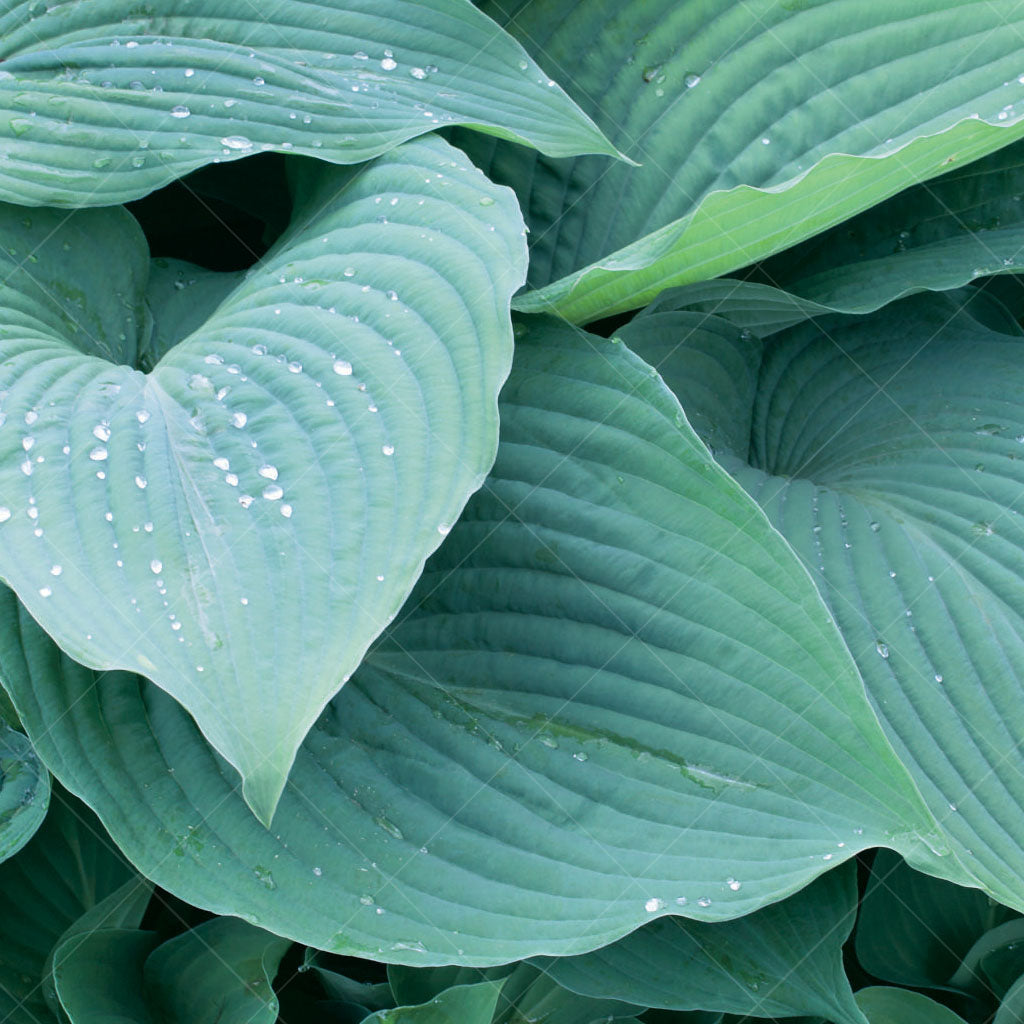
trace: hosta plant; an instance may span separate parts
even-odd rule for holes
[[[732,1024],[752,1019],[859,1024],[1008,1024],[1024,1013],[1022,680],[1024,676],[1024,160],[1024,12],[1010,0],[722,0],[485,0],[149,0],[0,0],[0,716],[0,1021],[377,1022]]]

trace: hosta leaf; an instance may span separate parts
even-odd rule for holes
[[[465,0],[358,0],[340,5],[329,0],[263,0],[258,7],[213,1],[156,0],[127,10],[120,0],[44,5],[34,0],[5,0],[0,6],[0,199],[25,205],[104,206],[137,198],[201,166],[265,150],[291,151],[345,164],[363,162],[442,124],[461,124],[538,147],[556,157],[579,153],[617,153],[596,127],[514,40]]]
[[[669,916],[641,928],[613,944],[579,957],[549,958],[534,960],[556,981],[573,991],[594,997],[615,998],[662,1008],[718,1010],[758,1017],[819,1014],[837,1023],[864,1024],[843,969],[841,949],[853,926],[857,905],[856,875],[852,863],[829,872],[798,893],[736,921],[708,924]]]
[[[138,928],[151,898],[153,886],[146,880],[136,875],[96,904],[89,908],[64,931],[50,951],[43,969],[43,996],[54,1015],[60,1018],[61,999],[57,991],[56,968],[70,957],[82,957],[87,965],[93,953],[81,948],[83,944],[87,945],[90,937],[101,930],[129,929]],[[90,987],[90,977],[87,970],[83,974],[87,987]],[[88,1006],[88,992],[85,997]]]
[[[758,271],[766,279],[807,299],[847,312],[869,312],[899,297],[926,290],[941,291],[959,287],[985,275],[1017,273],[1024,264],[1024,148],[1019,142],[969,165],[912,188],[810,240],[767,261]]]
[[[306,166],[292,228],[204,322],[172,348],[159,343],[160,362],[147,376],[129,366],[141,347],[147,262],[140,232],[124,210],[61,213],[0,207],[0,232],[9,248],[38,260],[12,273],[0,295],[4,427],[0,428],[0,572],[47,631],[75,658],[95,667],[140,670],[184,704],[215,748],[243,774],[245,798],[263,822],[269,822],[302,736],[403,602],[424,563],[492,463],[497,439],[496,397],[512,356],[508,297],[523,279],[522,221],[510,192],[492,186],[455,150],[436,137],[416,140],[357,170]],[[162,322],[181,308],[161,294],[174,268],[163,266],[150,299],[160,338],[172,332]],[[196,304],[212,306],[209,289]]]
[[[965,954],[962,962],[950,980],[950,985],[981,997],[992,995],[997,999],[1001,998],[1016,979],[1024,973],[1024,957],[1021,953],[1021,945],[1024,940],[1024,918],[1016,918],[997,925],[979,937]],[[1001,984],[995,983],[997,979],[1001,979]]]
[[[489,982],[468,984],[446,989],[428,1002],[415,1006],[404,1006],[378,1011],[366,1019],[364,1024],[490,1024],[502,986]]]
[[[147,957],[159,941],[156,933],[123,928],[108,928],[82,935],[56,951],[55,972],[57,995],[68,1024],[165,1024],[150,1014],[142,984],[142,968]],[[212,1015],[196,1019],[197,1024],[212,1022]]]
[[[780,333],[767,343],[754,402],[749,449],[718,455],[762,505],[814,575],[861,670],[882,721],[952,843],[961,867],[910,859],[911,865],[964,884],[979,885],[1000,903],[1024,910],[1024,831],[1017,808],[1024,799],[1021,680],[1024,669],[1024,614],[1018,582],[1024,569],[1024,532],[1018,512],[1024,491],[1021,355],[1024,337],[982,324],[951,294],[906,299],[870,316],[832,319]],[[716,414],[727,421],[738,415],[731,401]],[[675,381],[686,380],[683,364],[673,367]],[[708,405],[702,415],[713,422],[717,411]],[[693,391],[694,403],[706,402],[703,392]]]
[[[234,918],[218,918],[206,922],[161,945],[149,955],[144,968],[145,994],[157,1020],[169,1024],[275,1024],[279,1004],[271,986],[281,960],[290,945],[289,941],[262,931]]]
[[[856,937],[857,959],[869,973],[882,980],[911,987],[947,987],[974,941],[994,926],[1003,922],[1014,912],[995,903],[980,891],[955,885],[913,870],[891,851],[880,850],[876,854],[859,916]]]
[[[0,866],[0,906],[2,910],[3,935],[0,944],[0,1019],[7,1024],[42,1024],[53,1020],[44,998],[42,984],[48,954],[68,927],[135,875],[120,855],[91,811],[58,788],[53,794],[50,809],[40,829],[21,853]]]
[[[645,1007],[599,996],[595,997],[573,991],[559,984],[551,977],[545,963],[542,970],[529,963],[522,962],[491,968],[450,968],[420,969],[392,965],[388,971],[388,977],[396,997],[403,1003],[421,1003],[453,986],[488,981],[500,990],[492,1021],[487,1024],[521,1024],[528,1021],[556,1021],[560,1024],[595,1024],[599,1022],[624,1021],[631,1019]]]
[[[1016,1024],[1024,1015],[1024,975],[1013,984],[1003,999],[993,1020],[993,1024]]]
[[[31,744],[24,734],[9,727],[0,718],[0,862],[14,855],[29,841],[41,824],[46,814],[50,797],[50,778],[46,769],[40,762]]]
[[[940,0],[781,2],[774,0],[727,0],[710,8],[699,0],[492,1],[482,7],[559,73],[567,89],[623,150],[642,164],[638,170],[587,157],[560,164],[490,140],[459,137],[492,176],[517,188],[532,231],[531,283],[536,290],[516,300],[520,310],[557,313],[579,323],[645,304],[666,287],[718,276],[807,238],[913,184],[1002,147],[1024,133],[1018,112],[1024,93],[1018,49],[1024,14],[997,4]]]
[[[211,752],[180,705],[128,673],[94,673],[64,658],[8,595],[0,610],[0,652],[0,669],[30,737],[54,773],[88,798],[143,874],[188,901],[321,948],[393,962],[484,966],[538,954],[585,953],[671,911],[707,921],[735,918],[791,893],[863,848],[888,844],[907,851],[932,840],[933,824],[880,730],[851,661],[806,573],[748,495],[712,461],[658,375],[621,345],[554,324],[534,325],[518,341],[515,374],[502,393],[502,442],[496,467],[424,574],[404,613],[322,715],[301,749],[271,832],[258,826],[236,793],[236,775]]]
[[[966,1024],[959,1015],[924,994],[905,989],[876,986],[859,990],[856,999],[870,1024]]]

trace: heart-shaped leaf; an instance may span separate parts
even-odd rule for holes
[[[242,774],[247,803],[269,823],[298,746],[309,727],[404,601],[419,572],[493,462],[497,439],[497,396],[511,358],[510,295],[524,278],[523,226],[511,192],[493,186],[456,150],[435,137],[414,141],[357,170],[306,165],[292,226],[265,258],[188,337],[167,351],[149,375],[129,366],[141,346],[147,262],[142,234],[124,210],[61,213],[0,207],[0,235],[13,268],[0,292],[0,386],[4,424],[0,429],[0,573],[64,650],[91,667],[140,670],[184,704],[209,740]],[[171,306],[154,302],[158,322]]]
[[[719,424],[717,458],[755,496],[813,574],[856,661],[884,726],[948,837],[959,865],[910,864],[960,884],[978,886],[1002,904],[1024,911],[1024,829],[1018,809],[1024,801],[1024,765],[1019,738],[1024,728],[1024,608],[1019,581],[1024,573],[1024,460],[1020,456],[1024,433],[1024,335],[1014,322],[1004,329],[966,290],[902,299],[869,316],[828,318],[779,333],[765,342],[756,383],[743,398],[724,391],[722,401],[688,384],[690,319],[681,321],[670,374],[684,406],[704,424]],[[749,422],[748,440],[736,446],[724,425]],[[640,319],[622,335],[643,351]],[[707,359],[709,348],[701,344],[696,357]],[[759,342],[736,339],[741,350]]]
[[[443,124],[465,124],[563,156],[582,152],[617,154],[598,129],[513,39],[466,0],[359,0],[341,5],[331,0],[261,0],[259,5],[156,0],[127,9],[121,0],[49,5],[33,0],[9,0],[0,10],[0,199],[27,205],[104,206],[137,198],[196,168],[270,149],[305,154],[344,164],[360,163]]]
[[[63,657],[9,595],[0,596],[0,673],[40,754],[58,777],[85,795],[143,873],[182,898],[320,948],[399,963],[487,966],[531,956],[586,952],[668,913],[709,921],[737,918],[789,894],[867,846],[889,845],[909,854],[931,841],[935,830],[910,779],[885,741],[852,662],[810,578],[751,498],[714,462],[656,372],[619,344],[546,321],[518,336],[513,374],[501,395],[502,441],[496,466],[424,573],[407,607],[317,722],[302,746],[271,833],[245,811],[232,770],[215,757],[179,704],[133,675],[92,672]]]
[[[700,0],[552,0],[491,0],[481,6],[551,67],[570,93],[641,168],[586,157],[558,163],[491,139],[461,135],[460,140],[491,177],[516,187],[531,230],[530,293],[517,298],[516,309],[555,313],[580,323],[645,304],[669,286],[717,277],[809,237],[916,183],[991,152],[1024,135],[1020,49],[1024,12],[995,5],[943,0],[923,5],[914,0],[816,0],[812,3],[771,0],[721,0],[712,7]]]

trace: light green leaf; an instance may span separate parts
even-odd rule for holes
[[[414,965],[503,963],[532,955],[585,953],[669,912],[709,921],[736,918],[789,894],[866,847],[889,844],[905,851],[931,841],[934,827],[908,777],[884,739],[852,662],[806,572],[751,499],[713,462],[660,378],[623,346],[552,323],[531,324],[517,341],[517,368],[502,394],[502,442],[496,467],[422,577],[404,613],[313,727],[300,751],[271,833],[259,826],[237,795],[235,774],[211,752],[177,702],[126,673],[94,673],[62,657],[7,594],[0,622],[19,622],[21,635],[0,632],[0,669],[31,739],[55,774],[85,795],[144,874],[184,899],[324,949]]]
[[[1024,570],[1024,530],[1019,513],[1024,492],[1022,376],[1024,336],[998,331],[975,318],[954,293],[902,300],[871,316],[829,319],[793,329],[768,340],[756,390],[749,449],[719,452],[718,458],[760,503],[811,571],[864,677],[883,724],[947,835],[960,864],[932,862],[923,849],[908,855],[910,865],[961,884],[978,886],[1001,903],[1024,910],[1024,829],[1017,809],[1024,800],[1024,774],[1018,739],[1023,727],[1024,617],[1019,581]],[[738,415],[734,401],[716,411],[724,422]],[[673,368],[675,381],[685,381],[682,362]],[[701,415],[714,422],[716,410],[708,405]],[[692,391],[694,404],[705,402],[704,392]]]
[[[843,969],[842,946],[852,929],[857,909],[856,871],[851,863],[823,875],[799,893],[738,920],[711,924],[668,916],[639,929],[615,943],[579,957],[539,958],[533,961],[561,985],[587,996],[618,999],[666,1009],[724,1011],[756,1017],[818,1015],[840,1024],[865,1024]]]
[[[368,160],[441,125],[460,124],[539,148],[555,156],[617,152],[594,125],[513,39],[466,0],[358,0],[341,5],[327,0],[262,0],[258,8],[205,0],[184,10],[176,0],[157,0],[128,10],[120,0],[101,0],[44,7],[34,0],[5,0],[0,6],[0,149],[0,200],[35,206],[106,206],[140,197],[201,166],[267,150],[288,151],[348,165]]]
[[[314,970],[329,998],[341,1002],[363,1006],[367,1015],[373,1010],[394,1008],[396,1001],[390,984],[386,982],[375,983],[358,981],[343,973],[343,968],[337,968],[333,962],[338,959],[315,949],[307,948],[304,953],[303,964],[299,971]]]
[[[758,272],[767,280],[806,299],[846,312],[870,312],[898,298],[922,291],[942,291],[957,288],[986,275],[1018,273],[1024,265],[1024,149],[1019,142],[929,182],[914,187],[812,239],[765,262]]]
[[[275,1024],[279,1005],[271,986],[280,962],[291,943],[233,918],[217,918],[206,922],[159,946],[145,961],[144,976],[146,998],[157,1020],[171,1024]]]
[[[1007,919],[1013,912],[995,903],[979,890],[955,885],[915,871],[890,851],[880,850],[876,854],[860,912],[856,936],[856,951],[859,962],[869,973],[882,980],[903,986],[940,988],[949,986],[963,959],[977,938]]]
[[[6,423],[0,430],[0,572],[43,626],[71,656],[94,667],[139,670],[184,704],[214,747],[243,775],[246,802],[269,823],[299,744],[325,704],[359,664],[368,645],[398,611],[422,567],[492,464],[497,442],[496,394],[509,371],[512,337],[507,303],[525,273],[522,222],[510,192],[491,185],[456,149],[433,137],[414,141],[356,170],[306,165],[292,226],[254,270],[180,343],[169,349],[167,319],[181,310],[165,293],[181,266],[161,266],[150,295],[161,362],[146,376],[130,366],[144,345],[145,242],[124,209],[73,214],[0,207],[0,233],[14,260],[38,259],[12,272],[0,294],[0,378]],[[208,274],[196,271],[203,283],[196,307],[207,310],[217,299]]]
[[[428,1002],[415,1006],[404,1006],[379,1011],[366,1018],[363,1024],[490,1024],[502,986],[489,982],[483,982],[476,984],[468,984],[446,989]]]
[[[965,1024],[962,1018],[951,1010],[923,994],[904,989],[877,986],[861,989],[857,994],[856,999],[870,1024]]]
[[[16,854],[33,836],[45,818],[50,798],[50,778],[46,768],[40,762],[30,742],[23,733],[9,727],[0,718],[0,863]]]
[[[458,137],[491,176],[516,187],[532,231],[531,291],[515,303],[524,312],[553,312],[579,323],[644,305],[667,287],[716,277],[799,242],[914,184],[998,149],[1024,134],[1019,105],[1024,98],[1019,49],[1024,13],[976,0],[896,0],[824,0],[782,4],[773,0],[724,0],[710,8],[700,0],[551,0],[545,3],[493,0],[482,7],[558,73],[569,92],[641,168],[584,158],[560,164],[484,138]]]
[[[950,980],[950,986],[982,997],[993,996],[998,999],[1004,995],[1012,982],[1024,972],[1024,958],[1021,954],[1021,944],[1024,940],[1024,918],[1018,917],[995,926],[978,938],[964,955],[963,960]],[[994,973],[1006,982],[1000,987],[993,986],[992,977],[986,968],[991,962]]]
[[[55,980],[58,997],[69,1024],[165,1024],[150,1013],[142,983],[143,963],[159,941],[156,933],[123,928],[106,928],[80,935],[58,948],[55,954]],[[213,1019],[207,1014],[206,1022]]]
[[[38,832],[20,854],[0,866],[0,905],[3,909],[3,932],[0,944],[0,1019],[7,1024],[42,1024],[54,1020],[43,997],[42,981],[48,955],[65,930],[85,913],[135,875],[118,852],[91,811],[58,788],[53,793],[50,809]]]

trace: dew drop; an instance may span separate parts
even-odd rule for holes
[[[277,468],[269,464],[265,464],[259,468],[258,472],[261,477],[271,480],[278,480],[278,472]]]
[[[289,504],[283,504],[280,508],[281,515],[286,518],[290,518],[292,516],[293,510],[292,506]]]
[[[8,507],[4,506],[0,506],[0,523],[6,522],[10,519],[12,515],[11,511]]]
[[[283,490],[279,484],[270,484],[262,490],[262,497],[267,500],[273,501],[281,499],[283,496]]]
[[[140,475],[136,475],[134,479],[135,484],[140,490],[144,490],[148,485],[148,480],[144,476]]]
[[[153,559],[150,563],[150,568],[153,574],[158,575],[162,571],[163,567],[162,562],[158,559]]]
[[[712,902],[710,898],[706,897],[700,897],[697,902],[699,907],[705,908],[711,905]]]
[[[353,370],[351,363],[347,361],[338,359],[334,362],[333,367],[335,373],[342,376],[348,376],[352,374]]]
[[[664,903],[660,898],[652,897],[645,902],[645,911],[649,913],[656,913],[664,907]]]
[[[889,658],[889,649],[886,643],[881,640],[877,640],[875,645],[877,653],[884,659]]]
[[[228,471],[230,468],[230,464],[228,459],[224,457],[218,457],[213,460],[213,465],[217,468],[223,471]]]
[[[287,367],[290,372],[296,374],[301,373],[302,369],[302,363],[297,361],[290,361]]]
[[[40,596],[44,598],[49,598],[52,594],[51,588],[47,587],[41,587],[39,591]]]
[[[738,891],[741,889],[742,883],[734,878],[728,878],[727,883],[728,887],[733,891]]]
[[[395,450],[394,446],[390,444],[386,444],[382,446],[382,450],[383,454],[387,456],[391,456],[394,454]]]
[[[397,67],[397,63],[391,56],[387,56],[381,60],[380,65],[382,69],[388,71],[393,70]]]
[[[136,418],[140,425],[144,425],[149,420],[151,415],[148,410],[143,409],[136,412]]]
[[[687,88],[693,88],[699,84],[701,80],[701,76],[695,73],[689,73],[684,78],[684,83]]]
[[[189,117],[191,113],[190,109],[184,105],[175,105],[170,112],[172,117],[180,119]]]
[[[934,677],[936,683],[942,683],[943,681],[943,676],[940,674],[935,674]]]
[[[52,576],[57,577],[61,575],[63,571],[63,566],[59,564],[55,564],[51,566],[50,573]]]
[[[238,502],[243,508],[247,509],[250,507],[254,500],[252,496],[247,494],[239,495]]]
[[[242,412],[234,412],[231,417],[231,422],[233,426],[239,429],[245,427],[247,420],[247,415]]]
[[[449,533],[452,528],[450,524],[444,523],[440,523],[437,528],[438,533],[445,537]]]
[[[227,473],[225,477],[225,482],[230,486],[234,487],[238,485],[239,479],[237,475],[232,473]]]
[[[111,434],[109,426],[105,423],[101,423],[94,427],[92,432],[93,432],[94,437],[103,442],[109,441]]]
[[[220,141],[221,145],[229,149],[238,151],[247,150],[253,148],[253,142],[244,136],[235,135],[221,138]]]
[[[90,460],[95,461],[105,461],[108,457],[108,452],[106,448],[101,446],[96,446],[90,451],[89,456]]]

